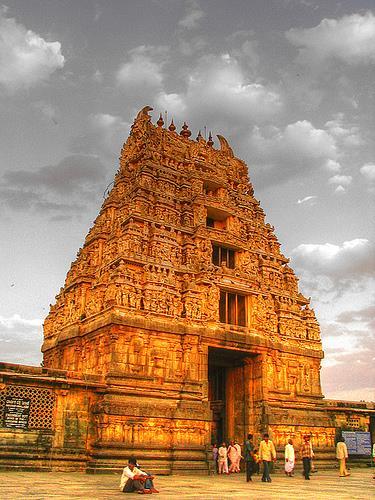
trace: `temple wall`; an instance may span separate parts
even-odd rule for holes
[[[28,470],[85,470],[87,455],[92,437],[91,407],[98,397],[96,391],[101,385],[98,377],[88,376],[84,378],[77,373],[5,363],[0,363],[0,467]],[[18,399],[22,401],[29,409],[27,422],[10,423],[13,427],[8,427],[9,413],[8,405]]]

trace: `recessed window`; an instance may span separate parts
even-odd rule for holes
[[[224,247],[217,245],[212,245],[213,249],[212,256],[212,261],[214,265],[219,266],[225,264],[228,268],[235,269],[235,254],[234,250]]]
[[[220,314],[220,322],[230,324],[242,326],[246,326],[246,296],[225,291],[221,291],[220,296],[220,304],[219,308]]]
[[[226,212],[222,210],[216,209],[211,207],[207,207],[207,209],[206,226],[209,227],[222,230],[225,230],[227,225],[227,219],[229,214]]]

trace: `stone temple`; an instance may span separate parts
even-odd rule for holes
[[[280,449],[291,436],[298,446],[304,434],[310,434],[319,459],[332,457],[336,429],[350,421],[358,427],[373,424],[374,406],[323,400],[320,382],[320,367],[323,356],[319,325],[308,301],[298,289],[298,280],[283,254],[272,226],[265,222],[265,214],[254,196],[246,164],[235,156],[226,139],[218,135],[220,148],[215,150],[211,135],[207,141],[200,135],[193,141],[187,125],[178,134],[173,122],[166,128],[162,118],[154,126],[149,115],[150,107],[144,107],[135,119],[130,135],[121,152],[120,163],[113,185],[71,268],[44,324],[43,367],[37,368],[0,363],[2,405],[7,394],[34,401],[42,416],[36,424],[18,430],[18,449],[13,429],[0,429],[7,441],[8,457],[24,458],[25,433],[29,432],[29,447],[44,445],[35,466],[65,469],[112,470],[121,467],[130,453],[164,473],[184,470],[208,470],[210,443],[230,438],[242,442],[248,431],[258,436],[267,430]],[[0,451],[0,465],[7,462]]]

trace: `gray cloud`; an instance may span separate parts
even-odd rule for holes
[[[39,319],[29,320],[23,318],[18,315],[14,315],[11,317],[0,316],[0,339],[1,361],[25,364],[34,364],[39,365],[42,357],[40,350],[42,339],[42,320]]]
[[[97,181],[104,178],[103,167],[99,159],[94,156],[74,155],[63,158],[57,165],[50,165],[42,167],[34,171],[19,170],[5,172],[3,176],[6,183],[14,187],[23,188],[44,188],[59,193],[71,193],[81,189],[86,185],[92,185]]]
[[[61,160],[58,164],[41,167],[33,171],[22,170],[8,171],[4,173],[0,187],[0,192],[2,196],[2,204],[10,209],[21,210],[33,209],[37,212],[47,214],[53,212],[68,213],[76,213],[84,209],[83,200],[91,200],[94,194],[100,193],[105,184],[105,168],[97,156],[71,155]]]
[[[361,323],[365,326],[371,328],[375,333],[375,305],[371,305],[365,308],[357,310],[351,310],[345,311],[341,313],[337,316],[336,321],[340,323]]]
[[[183,28],[191,30],[197,27],[198,23],[206,14],[201,8],[199,4],[196,0],[187,0],[185,3],[185,7],[186,13],[184,17],[178,21],[178,25]]]

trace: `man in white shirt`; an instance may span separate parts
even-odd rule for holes
[[[120,490],[125,493],[137,492],[141,494],[159,493],[154,487],[153,482],[154,477],[141,470],[137,466],[137,460],[133,457],[129,457],[128,464],[123,470],[120,483]]]
[[[346,461],[348,457],[348,452],[347,447],[345,441],[343,437],[341,437],[338,441],[336,447],[336,458],[338,459],[339,463],[339,469],[340,469],[339,473],[340,477],[345,477],[350,475],[346,468]]]

